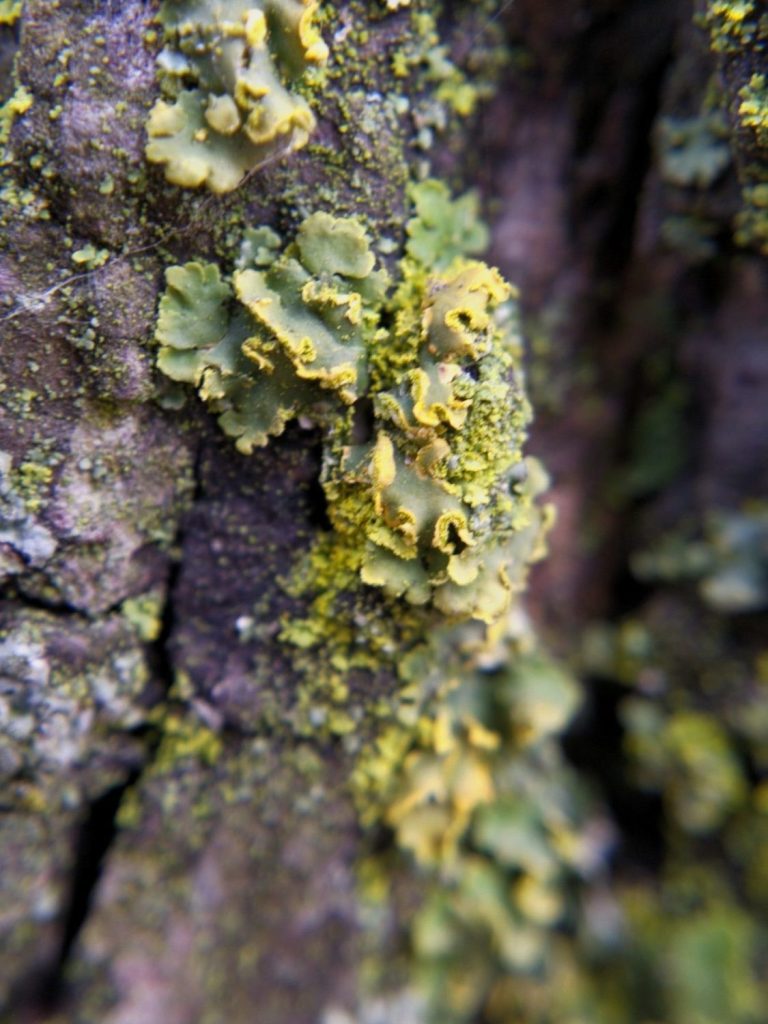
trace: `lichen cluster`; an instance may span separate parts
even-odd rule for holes
[[[765,39],[768,35],[768,18],[761,11],[759,0],[708,0],[706,7],[699,17],[700,22],[709,30],[711,38],[711,46],[714,52],[721,54],[732,55],[743,51],[745,47]]]
[[[471,197],[452,202],[443,186],[429,181],[414,189],[416,214],[409,226],[410,240],[396,289],[389,287],[386,272],[376,268],[368,237],[358,222],[316,212],[303,222],[293,243],[281,250],[277,235],[263,229],[247,234],[230,284],[215,265],[195,262],[169,269],[157,329],[160,369],[174,380],[194,383],[244,454],[281,432],[287,422],[300,416],[324,428],[323,482],[333,532],[327,557],[357,568],[361,582],[416,605],[432,604],[446,615],[495,623],[509,607],[535,546],[540,524],[523,487],[528,471],[521,449],[529,412],[519,379],[519,344],[509,303],[513,292],[496,271],[465,256],[484,242],[483,232],[471,224]]]
[[[380,737],[359,759],[353,781],[363,822],[368,826],[383,820],[394,832],[398,848],[412,856],[421,873],[427,894],[411,926],[417,979],[434,1021],[448,1022],[473,1020],[499,977],[540,972],[546,968],[552,931],[568,918],[567,882],[586,872],[603,851],[587,830],[578,790],[554,741],[579,704],[579,690],[574,680],[541,653],[524,621],[508,620],[494,640],[477,624],[444,626],[402,658],[400,708]],[[374,905],[388,898],[386,863],[371,857],[362,868],[365,890]]]
[[[768,83],[765,74],[754,74],[738,94],[741,101],[738,111],[739,118],[744,130],[749,133],[755,151],[760,154],[760,162],[748,165],[744,173],[745,181],[743,190],[744,208],[738,215],[736,238],[741,244],[754,245],[764,254],[768,254]],[[768,39],[768,22],[765,27],[765,39]]]
[[[392,828],[399,851],[425,871],[425,904],[413,922],[416,976],[431,1008],[445,1020],[463,1021],[479,1009],[497,972],[537,970],[544,964],[550,930],[565,917],[564,884],[595,856],[594,844],[579,837],[578,794],[566,776],[554,739],[580,701],[576,684],[539,652],[516,602],[530,562],[539,556],[548,513],[537,503],[547,479],[538,465],[521,454],[530,411],[522,387],[513,291],[495,270],[472,258],[488,243],[472,193],[453,201],[445,185],[428,179],[410,190],[414,213],[407,226],[407,245],[394,282],[376,263],[368,237],[359,222],[318,212],[306,217],[288,246],[270,228],[246,229],[232,276],[200,261],[169,269],[158,320],[159,368],[173,380],[194,385],[242,453],[249,454],[296,419],[320,429],[323,440],[322,482],[331,529],[320,533],[286,585],[306,603],[307,615],[283,620],[281,632],[302,680],[290,726],[300,735],[334,735],[355,758],[350,784],[362,824]],[[395,677],[396,687],[361,709],[350,692],[361,669],[373,681],[381,671]],[[382,864],[373,856],[360,867],[373,902],[385,887]],[[477,954],[465,957],[470,934]]]
[[[152,109],[146,128],[150,139],[145,152],[150,161],[164,165],[168,181],[186,187],[206,185],[215,193],[234,190],[249,171],[281,154],[305,145],[316,123],[308,104],[290,88],[311,67],[323,64],[329,51],[314,23],[316,0],[236,0],[225,5],[207,0],[164,0],[159,17],[165,29],[166,45],[158,57],[163,83],[173,102],[159,100]]]
[[[742,191],[742,208],[736,215],[734,237],[738,244],[755,248],[763,254],[768,253],[768,96],[762,58],[768,50],[768,15],[756,0],[710,0],[698,20],[708,31],[711,50],[719,56],[722,70],[728,80],[743,81],[746,73],[747,80],[730,100],[732,119],[732,144],[736,155]]]

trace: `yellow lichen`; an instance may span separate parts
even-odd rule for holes
[[[217,194],[232,191],[254,167],[305,145],[316,123],[305,101],[290,90],[292,85],[310,65],[323,64],[329,53],[315,25],[316,0],[261,0],[259,4],[235,0],[217,4],[207,0],[165,0],[159,16],[165,27],[167,45],[158,57],[165,84],[173,102],[157,101],[146,124],[149,140],[145,153],[150,161],[164,165],[168,181],[186,188],[206,185]]]
[[[348,567],[355,557],[359,581],[418,606],[431,604],[452,618],[474,618],[491,626],[504,615],[522,584],[527,563],[536,555],[542,520],[532,499],[540,488],[521,452],[529,411],[519,380],[520,344],[511,315],[512,290],[496,270],[461,256],[462,246],[474,248],[481,233],[473,229],[467,196],[452,204],[441,188],[426,182],[417,193],[417,217],[409,226],[409,251],[400,266],[400,285],[388,296],[386,274],[375,270],[369,240],[359,223],[317,212],[303,222],[293,243],[280,255],[268,248],[259,267],[241,266],[227,284],[216,266],[193,263],[170,269],[158,320],[159,367],[173,379],[194,383],[244,453],[281,431],[288,420],[302,414],[325,427],[326,439],[322,480],[334,533],[325,555]],[[436,273],[420,260],[447,233],[453,239],[450,260]]]

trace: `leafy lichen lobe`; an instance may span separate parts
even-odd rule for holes
[[[159,17],[165,29],[167,43],[158,60],[167,92],[174,102],[159,100],[152,109],[146,128],[150,139],[145,152],[149,161],[163,164],[168,181],[186,187],[206,186],[220,194],[235,189],[249,171],[283,153],[305,146],[316,122],[308,105],[291,87],[310,67],[324,64],[329,51],[314,23],[316,0],[265,0],[257,4],[246,0],[230,0],[225,4],[202,0],[164,0]]]

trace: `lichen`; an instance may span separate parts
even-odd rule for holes
[[[21,15],[21,0],[0,0],[0,25],[12,25],[18,20]]]
[[[734,219],[734,239],[740,245],[753,248],[763,254],[768,253],[768,189],[766,185],[768,161],[768,89],[760,60],[768,43],[768,17],[754,0],[710,0],[699,21],[709,32],[711,49],[720,56],[721,69],[730,85],[729,107],[731,111],[733,136],[732,141],[742,192],[742,208]],[[753,74],[748,73],[751,67],[756,68]]]
[[[580,700],[577,683],[538,649],[527,625],[509,618],[493,640],[475,624],[441,627],[401,659],[402,694],[399,710],[376,742],[360,755],[353,782],[362,820],[368,826],[382,820],[393,830],[399,849],[418,863],[426,895],[413,920],[414,983],[425,999],[428,1021],[463,1022],[475,1019],[498,977],[540,972],[546,964],[552,931],[567,920],[566,883],[602,856],[601,844],[592,838],[581,811],[578,791],[553,740],[574,712]],[[364,891],[374,906],[388,898],[385,863],[372,856],[363,867]]]
[[[543,958],[550,930],[563,917],[562,885],[591,855],[578,834],[577,796],[560,782],[562,768],[552,740],[574,713],[580,699],[576,682],[536,649],[517,603],[530,562],[540,556],[549,513],[538,504],[547,476],[521,451],[530,414],[522,383],[514,291],[495,270],[472,258],[488,240],[472,194],[453,201],[444,185],[428,180],[410,190],[415,210],[393,284],[376,265],[368,235],[356,220],[316,213],[305,219],[287,247],[268,229],[247,229],[232,276],[210,263],[169,268],[158,322],[159,368],[174,380],[192,382],[244,454],[265,443],[295,417],[319,427],[323,441],[322,478],[331,529],[321,530],[284,585],[308,610],[282,622],[281,634],[301,681],[289,724],[298,735],[335,737],[356,758],[350,784],[362,825],[384,824],[392,830],[402,857],[415,859],[430,880],[424,906],[413,922],[416,976],[439,1020],[465,1020],[482,1004],[490,969],[531,968]],[[395,677],[394,691],[362,708],[351,697],[356,673],[383,673]],[[480,936],[472,964],[459,965],[469,933]],[[375,857],[360,868],[377,874]]]
[[[415,189],[416,215],[408,225],[409,241],[397,288],[388,292],[386,273],[377,269],[367,235],[357,221],[316,213],[304,220],[293,243],[278,256],[274,247],[256,247],[262,267],[239,266],[228,283],[215,265],[194,263],[169,269],[158,321],[159,368],[174,380],[193,383],[220,418],[221,425],[245,454],[280,432],[291,418],[307,417],[325,429],[323,483],[334,535],[321,541],[324,559],[356,569],[361,582],[419,606],[432,603],[449,617],[474,617],[491,625],[506,612],[535,550],[540,522],[525,484],[528,471],[521,449],[529,413],[519,377],[520,346],[510,304],[512,290],[495,270],[463,256],[486,240],[475,219],[476,200],[469,195],[452,203],[443,187],[428,181]]]
[[[4,104],[0,105],[0,147],[5,147],[15,118],[29,110],[33,102],[33,97],[25,87],[20,85]]]
[[[672,184],[682,187],[694,186],[701,189],[711,186],[723,173],[731,162],[731,154],[727,139],[727,127],[721,111],[710,111],[691,118],[668,117],[660,119],[658,127],[661,171],[664,178]]]
[[[757,74],[752,76],[748,84],[741,89],[739,93],[741,100],[738,112],[742,125],[753,132],[756,144],[759,148],[768,149],[768,81],[765,74]]]
[[[764,502],[754,500],[738,510],[711,512],[701,524],[687,524],[658,538],[654,544],[636,553],[632,563],[633,571],[642,581],[660,583],[686,581],[695,583],[701,599],[715,611],[725,614],[757,612],[768,608],[768,508]]]
[[[344,406],[355,402],[367,385],[366,339],[375,333],[378,316],[376,308],[385,279],[381,272],[373,273],[373,258],[361,225],[319,213],[305,220],[294,244],[277,257],[273,248],[255,248],[256,257],[267,264],[260,270],[247,265],[255,233],[247,234],[240,264],[230,283],[222,280],[218,266],[193,262],[166,271],[167,289],[161,301],[156,338],[161,344],[157,365],[172,380],[196,384],[202,396],[220,416],[220,425],[246,454],[282,432],[287,422],[301,415],[327,419],[329,403],[334,397]]]
[[[28,568],[39,569],[51,558],[57,547],[56,541],[49,529],[38,520],[36,513],[40,510],[37,489],[27,470],[26,478],[21,472],[14,472],[10,455],[0,451],[0,581],[18,575]],[[50,476],[40,482],[44,485],[48,483]]]
[[[158,57],[163,83],[173,103],[160,99],[151,110],[146,128],[150,139],[145,151],[149,161],[163,164],[168,181],[187,188],[205,185],[217,194],[233,190],[251,169],[305,145],[316,123],[308,104],[291,87],[312,66],[324,64],[329,52],[315,25],[316,0],[264,0],[258,4],[243,0],[214,3],[209,0],[165,0],[159,16],[165,30],[166,45]]]
[[[712,49],[717,53],[726,54],[737,54],[750,44],[768,38],[768,20],[764,14],[760,15],[760,5],[753,0],[708,0],[706,8],[698,20],[710,31]]]

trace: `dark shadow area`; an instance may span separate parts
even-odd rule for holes
[[[624,748],[624,728],[619,717],[619,707],[626,693],[619,683],[592,677],[585,683],[586,699],[583,708],[563,738],[562,745],[568,759],[580,774],[590,782],[594,791],[606,804],[619,833],[619,841],[614,860],[615,869],[640,869],[656,872],[662,867],[665,854],[663,806],[660,795],[639,790],[633,782]]]

